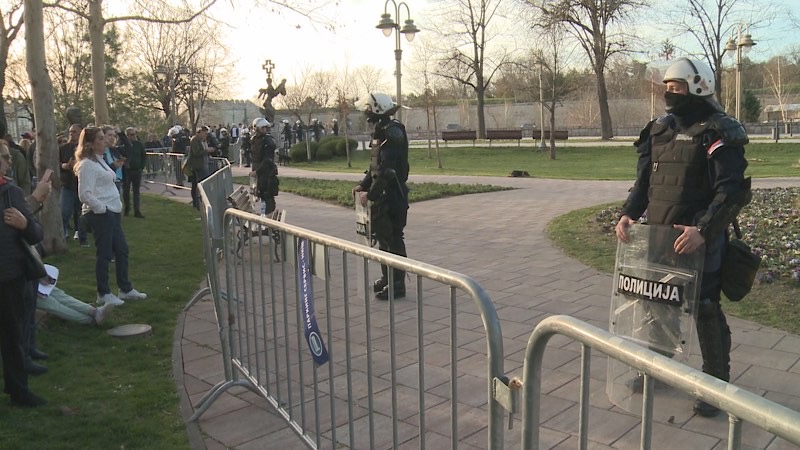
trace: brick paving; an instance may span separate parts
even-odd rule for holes
[[[531,332],[538,322],[552,314],[569,314],[606,330],[611,278],[564,255],[545,237],[544,227],[554,218],[571,210],[624,199],[631,182],[577,181],[514,178],[411,176],[411,181],[479,183],[516,187],[514,190],[433,200],[411,205],[406,233],[409,257],[474,277],[488,292],[495,303],[503,329],[506,373],[521,376],[524,350]],[[800,337],[744,320],[729,318],[733,333],[732,382],[792,408],[800,409]],[[223,394],[195,424],[187,424],[193,448],[226,449],[305,448],[301,440],[267,401],[243,388],[234,388]],[[203,299],[182,315],[176,335],[174,364],[186,418],[202,396],[216,383],[224,379],[213,307],[209,299]],[[541,448],[577,448],[577,396],[580,368],[580,347],[564,338],[552,338],[544,361]],[[593,356],[589,448],[639,448],[639,418],[610,404],[605,394],[605,357]],[[688,400],[671,405],[680,411],[668,420],[656,413],[653,443],[670,441],[669,448],[694,449],[718,449],[727,445],[727,416],[708,419],[692,416]],[[281,192],[277,204],[289,212],[289,223],[349,240],[353,240],[353,211]],[[743,436],[744,447],[773,450],[795,447],[745,424]],[[316,173],[281,167],[281,175],[356,180],[360,175]],[[754,187],[800,186],[800,178],[757,180]],[[512,431],[506,431],[507,448],[519,447],[519,421]],[[430,409],[428,420],[449,420],[447,407]],[[428,448],[443,446],[449,446],[449,439],[435,434],[428,438]],[[480,375],[464,369],[464,383],[482,383]],[[485,448],[486,442],[463,440],[458,448]],[[463,311],[459,320],[469,321],[474,312]],[[442,351],[442,367],[449,363],[448,355]],[[234,168],[234,174],[244,175],[246,169]],[[690,362],[698,368],[699,356]]]

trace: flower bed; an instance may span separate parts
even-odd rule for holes
[[[753,189],[753,201],[742,210],[738,217],[744,241],[762,258],[762,264],[756,281],[760,283],[769,283],[781,279],[800,283],[800,188],[773,188],[769,189]],[[595,223],[601,232],[612,237],[617,220],[621,213],[621,207],[602,209],[595,217]]]

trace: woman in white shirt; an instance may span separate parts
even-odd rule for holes
[[[78,190],[79,198],[83,204],[82,212],[86,217],[93,231],[96,249],[96,263],[97,303],[101,306],[105,304],[120,305],[124,304],[124,300],[136,300],[145,299],[147,295],[134,289],[128,277],[128,246],[121,225],[122,202],[115,181],[116,176],[114,171],[105,161],[103,156],[106,146],[106,137],[99,127],[87,127],[81,133],[75,156],[77,162],[75,169],[78,179]],[[120,295],[116,296],[111,292],[109,284],[108,267],[112,257],[115,259],[117,283]]]

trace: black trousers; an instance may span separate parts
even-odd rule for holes
[[[390,202],[388,208],[389,226],[374,234],[378,242],[379,249],[400,256],[407,257],[406,248],[404,240],[404,227],[406,227],[408,206],[404,203],[394,202]],[[393,269],[393,281],[395,286],[405,286],[405,272],[398,269]],[[381,268],[382,274],[382,278],[388,280],[388,267],[382,264]]]
[[[2,355],[4,386],[7,393],[13,397],[19,397],[28,394],[28,378],[24,366],[24,361],[22,327],[24,300],[26,282],[22,277],[11,280],[0,282],[0,351]]]
[[[132,187],[133,193],[133,205],[135,213],[140,213],[140,192],[142,175],[142,171],[138,169],[126,169],[124,178],[123,179],[123,198],[124,210],[126,213],[130,211],[130,193]]]

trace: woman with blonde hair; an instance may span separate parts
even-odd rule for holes
[[[80,200],[83,204],[82,211],[93,230],[96,250],[96,263],[97,303],[101,306],[105,304],[120,305],[124,304],[124,300],[141,300],[147,298],[145,294],[134,289],[128,277],[128,260],[129,250],[121,224],[122,204],[119,191],[115,183],[116,174],[103,158],[106,147],[106,136],[99,127],[87,127],[81,133],[75,153],[76,164],[75,171],[78,178],[78,192]],[[117,297],[110,291],[108,269],[111,258],[115,258],[116,280],[120,291]]]

